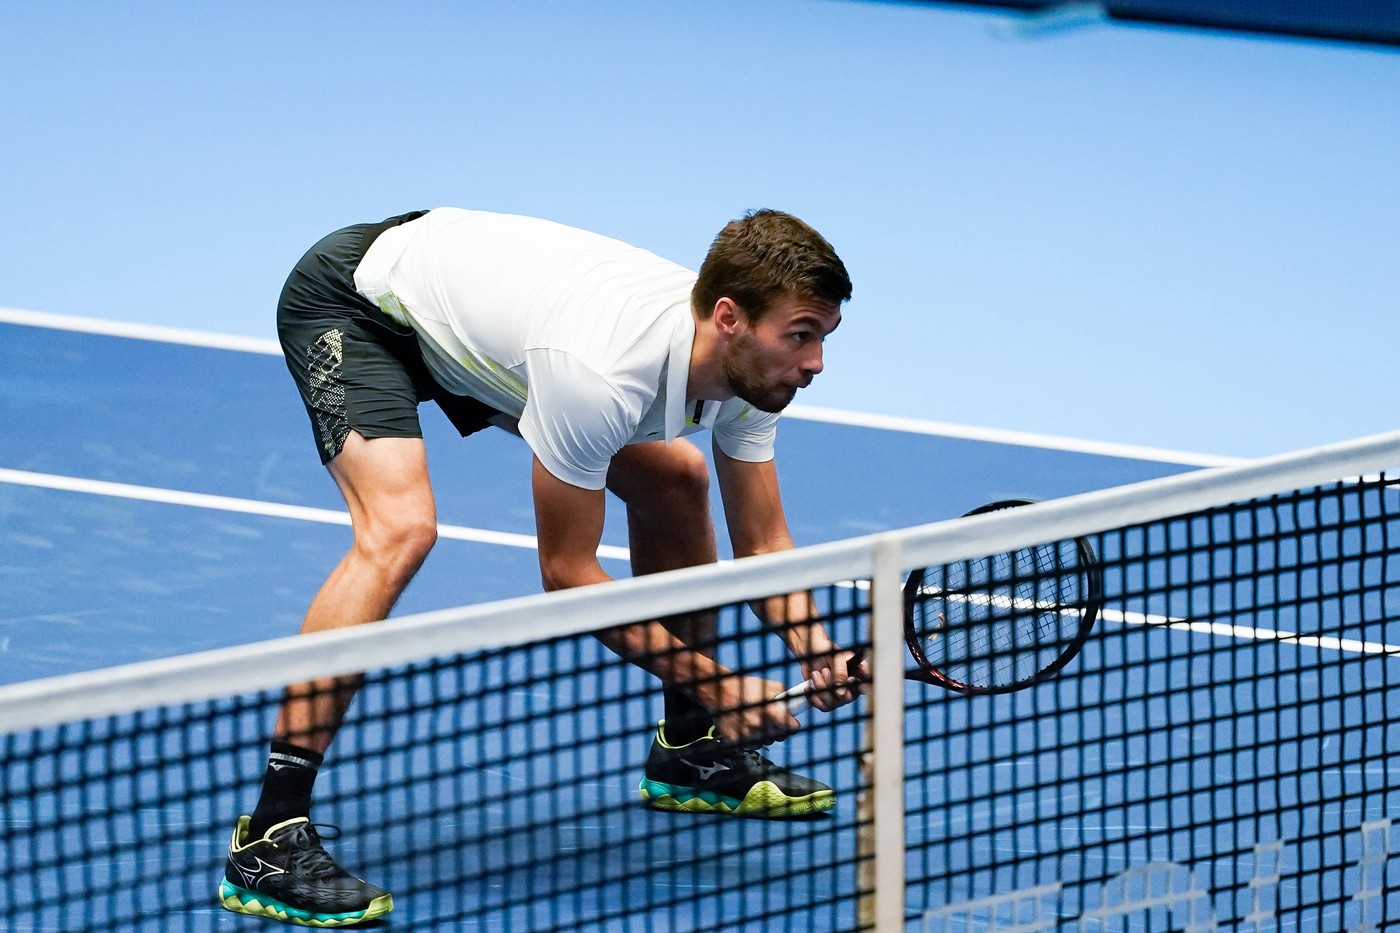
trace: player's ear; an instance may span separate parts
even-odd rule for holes
[[[739,305],[732,299],[728,297],[721,297],[716,301],[712,315],[715,327],[718,332],[725,335],[732,335],[738,332],[747,321],[747,316]]]

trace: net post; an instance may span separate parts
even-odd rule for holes
[[[903,929],[905,900],[904,778],[904,694],[903,581],[900,540],[893,536],[880,536],[872,544],[871,619],[871,716],[866,726],[861,759],[862,787],[858,812],[859,890],[858,920],[862,930],[891,931]]]

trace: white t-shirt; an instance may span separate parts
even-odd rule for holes
[[[689,301],[696,274],[651,253],[600,235],[535,218],[441,207],[378,236],[354,273],[356,289],[393,319],[414,329],[433,377],[448,391],[476,398],[509,416],[545,467],[557,477],[580,488],[603,489],[610,460],[624,445],[712,430],[720,450],[735,459],[757,462],[772,459],[777,417],[737,399],[704,402],[687,395],[688,370],[695,331]]]

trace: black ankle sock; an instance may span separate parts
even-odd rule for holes
[[[686,745],[706,735],[714,723],[708,711],[680,691],[667,688],[664,692],[665,708],[665,725],[663,731],[666,742],[673,746]]]
[[[313,751],[286,742],[274,741],[271,745],[268,767],[264,776],[261,796],[251,818],[248,837],[258,839],[272,826],[296,816],[309,816],[312,788],[319,768],[323,762],[323,756]]]

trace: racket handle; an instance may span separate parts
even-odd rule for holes
[[[811,705],[808,697],[814,687],[811,681],[806,681],[801,684],[791,687],[774,697],[774,701],[782,701],[788,709],[789,713],[795,717],[807,712]]]

